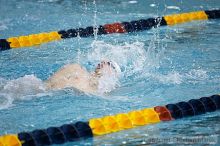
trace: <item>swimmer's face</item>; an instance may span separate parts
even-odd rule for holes
[[[116,75],[117,73],[115,68],[110,61],[102,61],[102,62],[98,64],[95,70],[96,77],[97,76],[99,77],[105,74],[106,75]]]

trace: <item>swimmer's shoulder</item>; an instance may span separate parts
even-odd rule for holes
[[[59,71],[60,72],[66,72],[64,73],[69,72],[75,72],[82,71],[86,71],[81,65],[77,64],[67,64],[63,66]]]
[[[75,64],[67,64],[62,67],[64,69],[81,69],[82,68],[79,64],[73,63]]]
[[[65,78],[64,77],[69,75],[70,74],[75,73],[73,72],[77,72],[81,70],[82,70],[80,65],[78,64],[66,64],[53,74],[48,80],[52,81],[53,80],[57,80],[61,78]]]

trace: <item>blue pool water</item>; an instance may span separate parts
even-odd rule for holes
[[[138,109],[182,101],[220,93],[220,44],[219,37],[220,27],[219,20],[211,20],[209,21],[199,21],[171,27],[162,27],[142,32],[127,34],[116,34],[99,36],[95,38],[75,38],[58,41],[36,47],[17,49],[0,52],[0,134],[15,133],[53,126],[59,126],[63,124],[108,115]],[[81,0],[75,1],[53,0],[0,0],[0,38],[6,38],[14,36],[26,35],[34,33],[54,31],[65,29],[83,27],[99,24],[136,20],[146,18],[191,11],[219,8],[220,0],[198,0],[194,1],[188,0],[173,1],[167,0],[104,0]],[[64,144],[65,146],[80,145],[137,145],[148,144],[161,145],[165,143],[174,144],[193,144],[189,141],[178,141],[177,138],[203,138],[204,141],[196,144],[209,144],[220,145],[220,111],[209,114],[146,126],[94,138],[88,140]],[[106,95],[89,95],[70,89],[65,89],[58,91],[44,91],[41,87],[41,83],[66,63],[79,63],[92,72],[97,63],[103,59],[112,59],[120,65],[123,75],[120,79],[120,87]]]

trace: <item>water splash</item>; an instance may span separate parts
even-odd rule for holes
[[[98,36],[98,34],[97,36],[98,32],[97,19],[97,11],[96,0],[93,0],[94,10],[94,16],[93,21],[93,25],[94,37],[96,41]]]
[[[149,74],[150,77],[155,79],[159,81],[164,84],[179,84],[183,83],[190,82],[196,83],[200,81],[207,80],[208,76],[206,71],[201,69],[192,69],[185,73],[180,73],[176,71],[172,71],[166,74],[159,74],[157,73],[153,74]]]
[[[201,69],[193,69],[189,71],[185,76],[186,79],[195,80],[206,80],[208,77],[207,72],[205,70]]]
[[[161,62],[165,59],[170,59],[166,57],[164,51],[165,53],[166,44],[162,44],[161,39],[158,39],[158,35],[156,33],[152,38],[148,45],[146,45],[142,42],[124,43],[119,44],[107,43],[103,41],[94,41],[91,45],[91,49],[87,55],[88,60],[94,64],[96,64],[103,60],[112,60],[118,63],[122,71],[122,75],[124,84],[133,84],[134,80],[130,79],[135,76],[135,80],[140,80],[144,79],[153,80],[159,81],[160,83],[169,85],[170,84],[179,84],[184,83],[189,81],[198,82],[196,81],[206,80],[208,77],[207,72],[201,69],[196,70],[194,69],[189,71],[185,73],[179,72],[174,69],[164,74],[159,72]]]
[[[98,84],[98,92],[97,90],[98,94],[104,95],[102,94],[110,92],[113,90],[117,88],[115,87],[119,87],[119,77],[115,75],[105,74],[104,73],[102,77],[100,77]]]
[[[105,41],[95,41],[91,44],[91,48],[92,48],[88,53],[88,60],[94,63],[101,62],[99,61],[106,60],[111,60],[117,62],[121,68],[124,73],[123,75],[128,76],[137,72],[142,71],[145,65],[148,64],[148,56],[146,51],[144,47],[144,43],[140,42],[118,44],[116,45],[104,42]]]
[[[13,105],[13,102],[17,100],[28,100],[34,98],[36,98],[38,94],[43,93],[46,91],[46,87],[44,85],[43,81],[33,75],[24,75],[26,76],[13,80],[7,80],[0,78],[0,109],[7,108]]]
[[[151,77],[155,79],[164,84],[181,84],[183,81],[183,75],[182,75],[179,73],[175,71],[171,71],[173,72],[169,72],[168,74],[151,74]]]

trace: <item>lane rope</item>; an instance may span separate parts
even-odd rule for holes
[[[101,135],[107,134],[146,125],[154,124],[165,121],[169,121],[182,118],[204,114],[207,112],[213,112],[220,109],[220,95],[214,95],[207,97],[202,97],[198,99],[192,99],[186,102],[180,102],[173,104],[169,104],[162,106],[156,106],[152,108],[146,108],[138,110],[131,111],[127,113],[121,113],[113,115],[106,116],[98,118],[93,118],[86,122],[79,121],[79,122],[69,124],[65,124],[59,127],[50,127],[46,129],[38,129],[31,132],[23,132],[16,134],[12,134],[0,136],[0,146],[40,146],[56,144],[62,144],[68,142],[86,139]]]
[[[220,18],[220,10],[208,10],[206,11],[199,11],[184,13],[168,15],[162,17],[143,19],[127,22],[123,22],[119,23],[119,22],[111,24],[100,25],[97,27],[97,35],[103,35],[115,33],[128,33],[147,30],[156,27],[169,25],[170,26],[197,20],[218,19]],[[25,36],[11,37],[7,39],[0,39],[0,51],[8,50],[9,49],[20,48],[36,46],[50,42],[59,40],[64,39],[78,37],[89,37],[94,36],[94,29],[96,29],[92,26],[88,26],[90,27],[73,29],[64,30],[34,34],[29,35]]]

